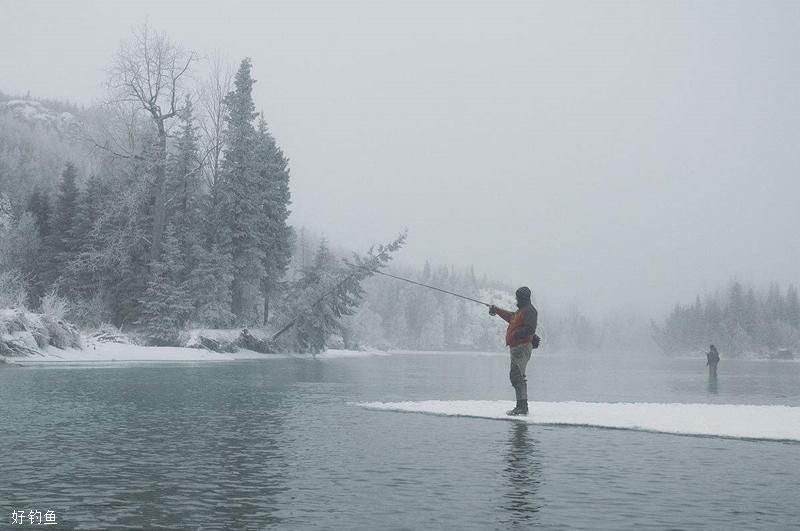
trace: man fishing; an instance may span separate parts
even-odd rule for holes
[[[707,362],[706,366],[708,367],[711,374],[716,375],[717,370],[717,366],[720,360],[720,356],[718,350],[712,343],[708,352],[706,353],[707,357]]]
[[[510,349],[510,381],[515,390],[516,400],[516,407],[506,413],[511,416],[528,415],[526,366],[530,359],[534,341],[539,339],[535,336],[538,318],[538,312],[531,302],[531,292],[529,288],[522,286],[515,293],[518,309],[515,313],[490,305],[489,314],[493,316],[498,315],[509,323],[506,334],[506,343]]]

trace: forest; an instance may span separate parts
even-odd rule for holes
[[[270,132],[265,117],[255,111],[251,59],[244,58],[235,71],[220,60],[203,60],[171,41],[168,36],[143,25],[120,45],[109,68],[108,97],[102,104],[86,109],[62,102],[0,96],[0,306],[54,310],[83,327],[98,327],[105,323],[139,332],[150,345],[178,345],[181,331],[191,326],[217,328],[263,326],[291,318],[296,321],[292,349],[323,350],[326,336],[336,330],[341,318],[354,312],[364,294],[360,283],[375,268],[383,267],[403,244],[404,236],[342,261],[319,248],[312,262],[289,282],[285,275],[295,247],[294,230],[287,224],[291,202],[288,160]],[[307,310],[316,294],[327,291],[332,293],[312,311]]]
[[[800,345],[800,302],[797,290],[792,284],[783,290],[778,284],[773,284],[765,291],[733,281],[728,288],[706,296],[702,299],[698,295],[692,304],[677,304],[661,326],[653,323],[654,339],[663,351],[669,354],[686,354],[708,349],[710,344],[716,345],[723,354],[736,356],[746,354],[769,356],[781,349],[797,349]]]

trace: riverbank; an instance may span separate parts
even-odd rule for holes
[[[82,333],[74,326],[60,319],[18,309],[1,309],[0,314],[0,363],[25,366],[61,364],[94,364],[180,362],[223,362],[252,359],[282,359],[291,358],[310,359],[314,358],[323,359],[380,355],[380,352],[339,349],[331,349],[316,355],[275,352],[268,332],[263,330],[234,329],[224,330],[194,329],[184,333],[180,346],[159,346],[143,345],[137,336],[124,333],[107,324],[92,333]]]
[[[233,353],[221,353],[199,348],[144,346],[120,343],[96,343],[88,345],[83,349],[70,349],[47,348],[34,355],[19,357],[0,356],[2,360],[11,365],[26,366],[60,365],[129,364],[135,363],[228,362],[240,360],[261,360],[294,358],[303,359],[313,359],[312,354],[265,354],[243,349]],[[316,359],[327,359],[381,355],[384,353],[347,350],[331,350],[316,355]]]

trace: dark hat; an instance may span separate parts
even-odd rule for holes
[[[517,299],[524,300],[529,300],[531,296],[531,291],[528,287],[524,286],[519,288],[518,288],[515,293]]]

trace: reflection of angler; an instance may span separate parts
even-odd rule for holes
[[[536,527],[536,514],[541,508],[541,501],[536,498],[540,486],[542,473],[542,464],[537,442],[529,437],[529,424],[525,422],[518,422],[513,424],[508,445],[507,464],[504,470],[504,476],[508,484],[508,492],[503,496],[506,502],[502,505],[504,510],[500,516],[502,524],[508,524],[513,529],[524,529]]]

